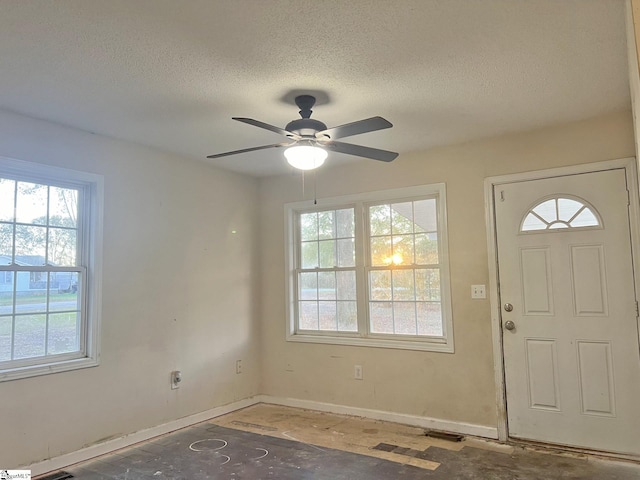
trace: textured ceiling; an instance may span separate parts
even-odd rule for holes
[[[56,0],[1,0],[0,5],[0,108],[206,160],[205,155],[281,141],[279,135],[231,120],[232,116],[250,117],[282,127],[298,116],[290,91],[319,91],[325,101],[315,107],[313,117],[333,126],[380,114],[395,125],[392,129],[348,138],[344,141],[397,151],[403,153],[502,133],[575,120],[630,107],[627,75],[623,0]],[[215,165],[258,176],[289,172],[280,148],[209,161]],[[327,164],[357,161],[357,157],[331,153]]]

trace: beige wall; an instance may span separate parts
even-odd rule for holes
[[[447,192],[451,281],[456,354],[422,352],[375,348],[293,343],[285,341],[284,203],[302,200],[300,177],[292,175],[265,179],[260,183],[260,205],[263,369],[261,391],[270,395],[338,404],[496,427],[496,408],[489,301],[470,299],[470,285],[489,284],[483,184],[484,177],[634,156],[633,124],[630,112],[621,112],[592,120],[535,131],[505,136],[401,156],[392,164],[371,161],[321,169],[318,173],[318,198],[413,185],[446,182]],[[364,381],[353,380],[354,364],[363,365]]]
[[[218,170],[203,163],[9,113],[0,113],[0,155],[101,174],[105,177],[102,354],[100,367],[0,383],[0,467],[13,468],[53,457],[114,437],[118,437],[257,394],[258,383],[257,298],[257,180]],[[184,378],[179,390],[170,390],[169,372],[181,368]],[[243,359],[243,374],[235,375],[235,359]]]

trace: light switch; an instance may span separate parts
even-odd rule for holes
[[[486,292],[485,285],[472,285],[471,288],[471,298],[474,299],[485,299],[486,297]]]

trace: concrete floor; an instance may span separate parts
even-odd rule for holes
[[[397,479],[429,479],[526,480],[557,479],[640,480],[640,465],[605,461],[585,456],[552,454],[470,438],[457,442],[435,439],[425,436],[422,429],[392,423],[277,406],[260,404],[152,440],[66,469],[75,478],[82,480],[107,479],[133,480],[142,479],[280,479],[356,480]]]

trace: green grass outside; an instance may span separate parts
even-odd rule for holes
[[[37,314],[33,315],[20,315],[16,317],[16,329],[22,334],[28,334],[31,332],[41,332],[45,329],[46,314]],[[49,313],[49,330],[66,330],[70,329],[75,330],[76,326],[77,316],[75,312],[70,312],[66,313]],[[5,335],[11,335],[12,329],[12,316],[0,317],[0,336]]]
[[[18,294],[17,298],[19,304],[46,303],[46,294],[42,293],[36,294],[28,294],[24,295]],[[50,293],[49,298],[50,302],[63,301],[72,301],[77,299],[77,294],[73,293]],[[0,306],[8,306],[13,304],[13,292],[4,292],[0,294]]]

